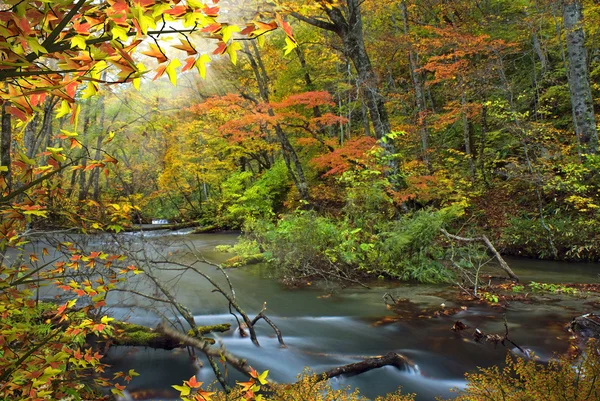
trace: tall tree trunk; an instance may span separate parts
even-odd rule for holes
[[[427,107],[426,106],[424,87],[421,76],[418,72],[419,68],[417,55],[412,46],[409,39],[408,12],[407,10],[406,1],[403,0],[400,4],[402,13],[404,34],[407,41],[409,41],[409,68],[414,90],[417,109],[416,118],[416,123],[419,128],[419,133],[421,141],[421,147],[423,154],[423,160],[426,166],[430,169],[429,150],[429,134],[425,116]]]
[[[310,91],[314,91],[315,87],[311,77],[309,71],[308,65],[307,65],[303,50],[300,46],[295,47],[295,52],[298,57],[303,72],[303,76],[307,90]],[[319,106],[313,106],[313,113],[315,117],[321,117],[322,114],[320,110]]]
[[[302,199],[308,202],[309,198],[308,187],[301,162],[294,149],[278,122],[275,126],[275,133],[280,144],[285,163],[289,173]],[[268,75],[265,68],[258,48],[252,41],[253,51],[250,51],[249,47],[246,48],[246,52],[257,81],[259,88],[259,92],[263,102],[268,105],[269,100]],[[269,106],[267,111],[270,116],[274,116],[275,114],[272,108]]]
[[[98,101],[98,106],[100,114],[99,118],[98,127],[98,135],[96,143],[95,156],[94,155],[95,160],[99,161],[101,156],[102,144],[104,139],[105,121],[105,96],[101,95]],[[100,188],[99,183],[100,169],[94,169],[88,185],[93,185],[93,194],[92,196],[95,201],[98,201],[100,196]],[[102,80],[105,80],[106,73],[103,73]]]
[[[348,17],[345,24],[342,19],[338,18],[332,21],[342,27],[340,36],[344,45],[344,50],[348,58],[352,61],[357,72],[359,84],[368,109],[375,134],[378,139],[383,137],[390,132],[390,125],[384,99],[377,88],[378,80],[372,66],[366,50],[364,40],[362,19],[359,0],[347,0],[348,12]],[[338,14],[333,13],[330,15],[338,15],[343,18],[341,12]]]
[[[563,0],[563,20],[566,33],[566,41],[569,70],[569,84],[571,101],[575,119],[574,123],[584,152],[596,154],[598,150],[598,137],[592,97],[591,93],[585,45],[585,34],[583,28],[583,9],[582,0]]]
[[[87,165],[87,159],[88,151],[86,147],[87,145],[87,137],[89,132],[91,117],[92,107],[90,99],[86,103],[86,108],[84,118],[84,124],[81,139],[83,143],[84,149],[82,149],[82,154],[83,158],[82,165],[85,166]],[[85,169],[81,169],[79,177],[79,187],[78,200],[81,201],[85,200],[87,197],[87,174],[85,173]]]
[[[340,7],[332,6],[323,7],[323,11],[327,14],[330,22],[293,12],[291,15],[300,20],[320,28],[334,32],[341,38],[346,57],[351,60],[357,72],[358,80],[371,120],[376,138],[384,138],[390,131],[390,125],[384,97],[380,93],[377,85],[378,79],[373,69],[365,47],[361,12],[360,7],[362,0],[346,0],[340,3]],[[396,153],[391,141],[385,141],[383,145],[386,151],[390,154]],[[397,171],[397,163],[391,162],[392,171]]]
[[[12,185],[11,168],[11,150],[12,136],[11,115],[6,111],[7,105],[5,101],[2,105],[2,119],[1,126],[0,149],[0,166],[6,167],[7,171],[0,171],[0,175],[4,180],[7,188],[9,191]]]
[[[465,153],[469,164],[469,169],[472,182],[474,182],[476,174],[475,165],[474,155],[472,150],[471,141],[471,137],[467,112],[467,103],[465,86],[464,79],[461,77],[459,81],[461,88],[461,110],[463,126],[463,136],[465,149]]]
[[[58,98],[52,96],[45,100],[42,120],[37,133],[32,132],[33,135],[29,136],[25,142],[26,146],[27,156],[31,159],[39,150],[40,146],[41,146],[48,141],[48,136],[51,135],[53,111],[54,107],[58,101]],[[37,125],[31,127],[34,131],[38,129]]]

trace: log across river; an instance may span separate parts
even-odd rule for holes
[[[432,400],[436,396],[452,398],[451,388],[464,387],[464,373],[480,366],[503,363],[506,349],[479,344],[450,330],[456,319],[489,333],[504,332],[504,312],[509,323],[511,339],[522,347],[533,351],[543,360],[568,348],[568,334],[563,328],[575,315],[595,311],[581,299],[569,297],[552,302],[532,303],[513,302],[507,309],[473,305],[453,316],[434,318],[419,315],[419,310],[438,307],[443,303],[448,307],[462,306],[451,301],[454,289],[448,286],[376,283],[367,289],[361,287],[332,291],[315,284],[303,289],[288,290],[269,276],[269,267],[258,265],[227,271],[236,293],[237,301],[250,316],[255,316],[267,302],[267,315],[281,330],[287,347],[282,347],[268,324],[261,320],[256,327],[260,347],[255,346],[249,338],[241,338],[236,329],[237,323],[229,313],[227,304],[201,276],[189,273],[164,272],[160,278],[174,288],[177,301],[190,309],[198,325],[231,324],[232,330],[210,335],[233,355],[245,359],[259,371],[270,369],[269,378],[277,382],[293,382],[306,366],[314,372],[323,372],[372,357],[396,353],[410,361],[410,368],[400,369],[395,366],[386,366],[350,377],[343,375],[332,378],[333,385],[359,387],[364,395],[371,397],[395,391],[400,385],[404,392],[416,392],[419,400]],[[170,386],[197,374],[198,381],[210,383],[216,379],[205,360],[201,369],[184,349],[167,350],[138,347],[111,347],[106,361],[116,370],[134,369],[141,374],[133,380],[128,388],[132,397],[176,398],[176,393],[169,393]],[[236,243],[237,234],[188,234],[167,231],[153,233],[146,238],[164,253],[181,254],[181,263],[192,261],[186,253],[191,247],[209,260],[221,262],[232,256],[214,251],[216,245]],[[556,282],[596,282],[600,266],[508,259],[510,265],[523,281]],[[111,312],[118,319],[154,327],[161,321],[160,313],[167,313],[166,309],[138,296],[125,293],[112,293],[108,300]],[[388,319],[394,323],[379,324],[395,314],[386,308],[382,296],[389,292],[395,299],[409,299],[412,310],[402,320]],[[223,285],[228,285],[223,277],[212,265],[198,265],[202,270]],[[127,283],[138,292],[150,294],[153,290],[141,279]],[[230,368],[228,374],[232,383],[245,377]],[[134,242],[140,237],[135,233],[123,234]]]

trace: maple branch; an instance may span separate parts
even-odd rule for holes
[[[42,54],[30,53],[24,58],[27,62],[31,63],[45,54],[49,54],[68,50],[71,46],[70,40],[62,40],[51,45],[45,46],[47,53]],[[0,82],[10,78],[29,76],[43,75],[45,74],[37,74],[29,72],[21,72],[17,67],[12,69],[0,70]],[[182,33],[192,33],[197,31],[196,27],[188,29],[176,29],[160,31],[148,31],[147,36],[166,34]],[[112,40],[112,36],[108,34],[104,34],[104,35],[91,39],[86,40],[86,45],[89,46],[110,41]],[[69,70],[57,71],[58,74],[72,72]],[[135,36],[136,32],[132,31],[127,33],[128,36]]]
[[[403,355],[394,352],[390,352],[383,356],[367,358],[360,362],[353,363],[331,369],[320,374],[315,375],[318,381],[322,381],[343,375],[350,376],[358,375],[365,372],[385,366],[393,366],[401,370],[407,370],[415,367],[414,363]]]
[[[46,180],[68,167],[72,165],[82,158],[78,158],[63,166],[61,166],[57,169],[33,181],[28,184],[23,186],[16,190],[3,197],[0,197],[0,204],[6,203],[12,199],[23,193],[34,186]]]
[[[87,0],[79,0],[70,11],[67,15],[65,15],[58,25],[54,29],[43,42],[42,45],[45,48],[53,43],[58,37],[62,31],[73,18],[84,4]],[[31,54],[27,56],[28,61],[31,55]],[[31,60],[32,61],[37,58],[37,54],[36,57]]]
[[[0,11],[1,12],[11,12],[19,5],[25,1],[26,0],[20,0],[20,1],[9,8],[1,10]]]
[[[38,76],[56,74],[61,74],[75,72],[80,72],[80,70],[74,69],[69,70],[64,70],[60,71],[52,70],[28,71],[6,70],[6,72],[0,72],[0,79],[20,77]]]
[[[311,17],[307,17],[296,12],[292,12],[290,15],[299,20],[319,28],[335,32],[337,33],[339,27],[332,23],[322,20]]]

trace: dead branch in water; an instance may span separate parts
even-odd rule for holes
[[[320,374],[316,375],[319,381],[326,380],[342,375],[351,376],[358,375],[366,372],[375,369],[385,366],[393,366],[399,369],[404,370],[415,367],[414,363],[404,356],[395,352],[391,352],[383,356],[368,358],[362,361],[345,365],[328,370]]]
[[[470,243],[473,242],[483,242],[494,256],[497,260],[500,266],[508,275],[512,279],[518,282],[519,280],[518,276],[514,273],[507,263],[496,249],[488,238],[484,235],[477,237],[462,237],[448,233],[445,229],[439,229],[447,238],[458,241]]]
[[[253,327],[260,319],[263,319],[266,323],[270,325],[275,332],[277,336],[279,342],[283,348],[287,348],[287,347],[284,342],[281,331],[279,329],[264,313],[266,309],[266,302],[265,302],[262,309],[261,310],[252,321],[251,323]]]
[[[499,344],[506,346],[506,342],[510,343],[520,351],[524,355],[528,357],[529,355],[524,349],[514,342],[509,338],[509,331],[507,321],[505,316],[504,321],[505,332],[503,335],[497,334],[487,334],[483,333],[480,329],[476,328],[473,334],[473,338],[477,343],[485,342],[492,343],[495,347]],[[461,321],[456,323],[462,323]]]

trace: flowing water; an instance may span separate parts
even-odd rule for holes
[[[316,372],[392,351],[403,354],[415,362],[417,368],[404,371],[391,367],[380,368],[358,376],[332,379],[333,385],[359,387],[364,395],[371,397],[395,391],[400,385],[404,392],[416,392],[419,400],[433,400],[435,396],[452,397],[450,389],[465,387],[464,373],[477,367],[500,363],[505,359],[506,349],[473,342],[469,335],[475,327],[487,333],[504,333],[503,313],[507,315],[512,340],[522,347],[531,349],[542,359],[549,359],[554,353],[566,351],[568,334],[563,327],[571,318],[581,313],[594,311],[584,298],[571,297],[532,304],[514,302],[506,309],[473,305],[453,316],[434,318],[419,316],[421,310],[457,306],[449,300],[455,290],[447,286],[377,283],[370,288],[354,287],[334,291],[317,284],[301,289],[286,289],[268,275],[268,267],[260,266],[226,270],[236,291],[237,301],[251,318],[267,303],[267,314],[282,331],[287,348],[282,348],[268,325],[263,320],[258,324],[257,331],[260,347],[253,345],[249,338],[240,338],[234,318],[228,313],[226,300],[214,293],[205,279],[193,272],[169,271],[156,272],[174,291],[179,302],[189,307],[199,325],[232,323],[232,331],[214,335],[232,354],[248,360],[258,371],[269,369],[269,377],[278,382],[293,382],[306,366]],[[152,390],[163,398],[166,390],[195,374],[200,382],[212,383],[215,379],[209,366],[199,368],[183,349],[170,351],[128,347],[112,347],[106,360],[117,370],[134,369],[141,374],[130,383],[129,391]],[[193,261],[188,252],[189,245],[209,260],[220,263],[232,255],[214,252],[215,245],[236,243],[237,234],[165,235],[174,233],[153,232],[145,235],[153,255],[170,253],[172,257],[186,263]],[[526,280],[542,282],[597,282],[600,266],[536,261],[516,259],[509,261],[514,270]],[[153,327],[163,319],[159,314],[169,312],[143,298],[115,292],[108,300],[113,316]],[[394,313],[387,309],[382,297],[387,292],[399,299],[408,299],[406,316],[402,320],[380,325],[386,317],[393,317]],[[198,264],[199,268],[225,287],[226,283],[219,270],[206,264]],[[154,290],[142,279],[133,279],[128,285],[140,292],[153,295]],[[472,329],[462,336],[449,330],[456,320],[462,320]],[[230,368],[229,375],[231,382],[244,378]],[[135,241],[139,234],[125,234]]]

